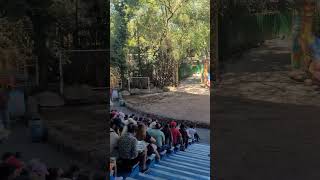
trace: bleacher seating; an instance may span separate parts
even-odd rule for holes
[[[149,161],[149,166],[150,170],[146,173],[142,173],[135,170],[125,180],[166,180],[170,179],[179,180],[206,180],[210,179],[210,156],[208,156],[210,153],[210,146],[208,145],[195,143],[189,146],[185,151],[181,151],[177,149],[171,153],[167,153],[163,154],[160,162],[155,162],[155,156],[149,157],[150,163]]]

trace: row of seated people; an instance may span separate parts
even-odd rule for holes
[[[135,165],[139,163],[141,172],[148,172],[147,159],[149,155],[156,154],[156,161],[160,161],[160,154],[172,151],[173,147],[179,148],[183,151],[187,148],[190,141],[198,141],[199,137],[196,130],[192,124],[188,128],[182,123],[178,128],[176,122],[164,123],[162,124],[156,120],[143,118],[139,118],[134,115],[128,116],[123,113],[112,110],[110,114],[111,121],[110,126],[110,148],[111,156],[113,161],[122,162],[118,166],[118,171],[128,171]]]
[[[28,162],[25,162],[22,160],[21,153],[6,152],[2,156],[0,164],[0,180],[105,180],[106,178],[105,174],[93,174],[87,171],[83,171],[76,165],[71,165],[70,168],[65,171],[61,168],[48,168],[46,164],[41,161],[37,159],[33,159]]]

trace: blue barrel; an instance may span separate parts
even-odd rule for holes
[[[31,138],[32,142],[41,142],[43,140],[44,136],[44,130],[42,122],[39,118],[33,118],[30,122]]]

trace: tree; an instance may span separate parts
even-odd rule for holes
[[[38,59],[40,75],[40,89],[47,89],[48,81],[48,66],[50,61],[54,59],[57,54],[57,51],[64,48],[71,48],[69,47],[64,47],[64,38],[70,34],[70,32],[74,34],[73,43],[73,47],[78,47],[78,28],[78,24],[84,24],[88,22],[77,21],[78,17],[76,12],[79,10],[79,14],[88,19],[89,19],[89,23],[86,28],[86,30],[91,28],[97,30],[90,35],[94,37],[98,36],[102,44],[106,45],[105,35],[108,34],[106,28],[105,1],[101,0],[88,1],[72,0],[26,0],[14,1],[0,0],[0,17],[9,19],[11,22],[15,22],[27,16],[31,23],[34,45],[34,53]],[[77,2],[83,6],[80,11],[77,6]]]
[[[183,61],[194,55],[198,59],[205,55],[209,56],[209,26],[210,4],[209,0],[140,0],[131,5],[128,1],[125,7],[126,16],[122,16],[115,8],[119,5],[114,2],[110,5],[113,7],[111,13],[111,46],[115,51],[115,56],[120,46],[128,60],[129,58],[131,64],[126,63],[126,60],[119,61],[115,59],[113,60],[120,66],[125,63],[128,67],[129,73],[144,76],[148,76],[155,81],[159,81],[163,85],[168,85],[177,82],[177,67]],[[125,22],[122,26],[118,17],[122,17]],[[120,42],[119,37],[124,37],[124,34],[127,39]]]

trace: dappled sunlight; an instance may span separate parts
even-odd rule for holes
[[[279,71],[275,72],[248,73],[238,74],[228,74],[219,88],[216,92],[220,95],[232,96],[236,96],[243,97],[248,99],[265,101],[277,103],[286,103],[304,105],[320,105],[320,100],[319,91],[315,90],[318,86],[305,86],[304,83],[298,83],[290,79],[288,76],[289,71]]]

